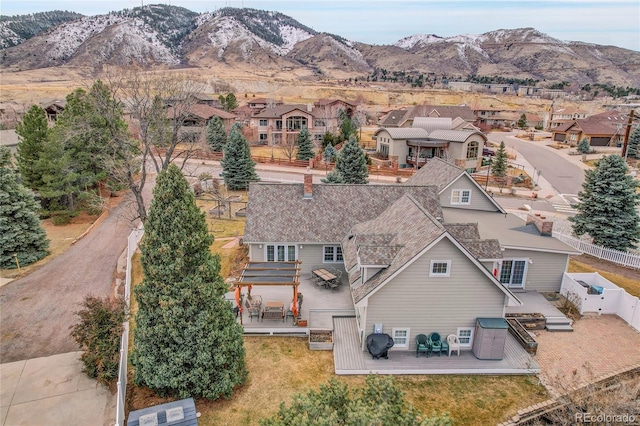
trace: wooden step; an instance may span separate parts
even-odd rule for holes
[[[547,331],[554,332],[572,332],[573,328],[568,324],[547,324],[545,328],[546,328]]]

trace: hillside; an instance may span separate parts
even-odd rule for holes
[[[532,28],[499,30],[477,35],[462,35],[444,38],[433,34],[418,34],[405,37],[393,45],[370,45],[344,39],[341,35],[321,34],[281,13],[249,9],[225,8],[212,12],[199,14],[180,7],[165,5],[149,5],[100,15],[70,20],[74,15],[60,15],[58,24],[48,27],[34,23],[30,28],[29,19],[18,17],[2,17],[0,29],[4,31],[20,22],[22,36],[8,39],[2,50],[2,70],[13,71],[62,66],[93,67],[104,65],[126,66],[135,63],[150,69],[159,67],[198,68],[223,67],[261,74],[274,75],[285,70],[294,75],[304,75],[306,79],[374,79],[378,72],[398,73],[403,76],[431,76],[434,81],[438,78],[464,79],[481,76],[534,81],[547,86],[556,83],[565,82],[579,86],[596,83],[616,86],[640,88],[640,52],[615,47],[557,40]]]

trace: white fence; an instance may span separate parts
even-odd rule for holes
[[[563,277],[560,293],[571,301],[576,304],[581,314],[588,312],[595,312],[601,314],[615,314],[624,320],[637,330],[640,331],[640,300],[636,297],[629,294],[597,273],[565,273]],[[593,290],[595,285],[600,294]]]
[[[553,231],[552,236],[564,242],[574,248],[584,253],[619,264],[623,266],[636,269],[640,269],[640,255],[607,248],[586,242],[574,237]]]
[[[116,420],[116,426],[123,426],[125,419],[125,407],[127,379],[129,328],[129,321],[123,322],[123,333],[121,337],[119,369],[117,387]],[[129,307],[131,287],[131,259],[138,246],[138,244],[144,233],[143,229],[138,229],[131,232],[128,238],[127,251],[127,258],[125,276],[125,284],[124,295],[127,307]]]

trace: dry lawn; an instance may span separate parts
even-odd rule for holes
[[[80,236],[97,220],[99,216],[91,216],[83,212],[79,215],[71,219],[70,224],[59,226],[53,225],[51,218],[40,221],[50,241],[49,249],[50,254],[39,261],[25,267],[21,267],[20,270],[16,269],[0,269],[0,276],[3,278],[16,278],[26,275],[45,264],[68,249],[76,239]]]
[[[627,277],[622,275],[597,269],[589,265],[577,261],[571,258],[568,268],[568,272],[577,273],[588,273],[597,272],[605,278],[620,287],[626,290],[630,294],[637,297],[640,297],[640,281],[631,277]]]

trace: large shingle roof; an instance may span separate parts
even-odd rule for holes
[[[312,115],[307,110],[307,106],[300,104],[295,104],[291,105],[281,104],[276,106],[272,108],[264,108],[258,113],[252,116],[258,118],[278,118],[285,114],[286,114],[297,109],[306,114]]]
[[[244,240],[248,242],[272,242],[333,243],[341,241],[353,225],[373,219],[404,194],[410,194],[434,216],[441,217],[441,208],[436,188],[432,186],[394,185],[343,185],[313,184],[311,198],[303,199],[303,184],[258,183],[250,184]]]
[[[439,192],[462,174],[464,170],[437,157],[428,160],[427,165],[418,170],[416,173],[407,180],[407,184],[412,185],[435,185],[438,189]]]

